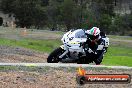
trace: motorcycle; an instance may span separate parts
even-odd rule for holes
[[[50,63],[56,63],[60,62],[65,63],[71,63],[86,64],[86,63],[88,64],[93,62],[97,62],[91,59],[93,58],[88,59],[87,57],[89,57],[86,54],[86,50],[84,49],[86,49],[83,45],[84,41],[85,43],[87,39],[87,35],[85,34],[85,30],[83,29],[79,29],[77,30],[71,30],[65,34],[63,36],[61,40],[63,43],[63,45],[62,45],[49,54],[48,59],[47,57],[47,62]],[[99,46],[97,50],[101,50],[105,49],[103,55],[106,52],[109,45],[109,39],[108,37],[104,37],[103,35],[102,40],[103,38],[105,42],[105,46],[101,47],[103,46]],[[89,51],[90,53],[93,52],[89,47],[88,53]]]

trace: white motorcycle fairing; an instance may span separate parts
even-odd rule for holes
[[[79,56],[79,52],[80,53],[86,54],[85,53],[82,46],[81,47],[81,43],[82,43],[86,42],[87,38],[86,39],[85,31],[81,29],[77,29],[79,30],[72,31],[74,32],[70,31],[65,34],[64,35],[62,39],[60,40],[63,42],[64,46],[64,50],[71,52],[70,53],[70,59],[79,59],[78,54]]]
[[[80,45],[85,42],[86,42],[87,38],[84,30],[82,29],[77,29],[79,30],[71,31],[70,31],[65,34],[64,35],[62,39],[61,40],[63,43],[64,44],[63,47],[64,50],[68,52],[66,53],[70,52],[70,59],[79,59],[79,55],[78,57],[79,53],[83,53],[81,54],[86,55],[84,50],[82,46]],[[103,46],[104,45],[99,45],[97,49],[97,50],[101,50],[105,47],[108,47],[109,45],[109,38],[108,37],[104,38],[101,38],[105,40],[105,45]],[[62,58],[62,55],[61,56]]]

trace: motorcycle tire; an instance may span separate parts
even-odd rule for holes
[[[56,49],[51,53],[50,54],[47,59],[47,62],[50,63],[58,63],[60,61],[59,56],[63,53],[63,49],[60,47]]]

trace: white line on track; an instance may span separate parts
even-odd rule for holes
[[[79,64],[65,63],[0,63],[0,66],[31,66],[40,67],[44,66],[53,67],[81,67],[79,66],[83,67],[87,67],[85,68],[89,67],[90,69],[90,67],[93,68],[106,68],[119,69],[132,69],[132,67],[122,66],[111,66],[99,65],[95,65],[83,64]]]

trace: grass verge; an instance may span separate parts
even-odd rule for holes
[[[5,45],[9,46],[22,47],[35,50],[43,52],[47,52],[48,53],[52,51],[54,49],[58,47],[60,47],[58,46],[62,43],[58,40],[40,40],[26,39],[16,40],[12,40],[8,39],[0,38],[0,45]]]
[[[103,63],[101,64],[110,65],[114,65],[117,66],[115,65],[119,66],[117,65],[126,66],[132,66],[132,49],[127,47],[114,46],[110,46],[112,47],[109,47],[109,49],[105,56],[104,55]]]
[[[59,40],[40,40],[26,39],[16,40],[12,40],[8,39],[0,38],[0,45],[5,45],[18,47],[22,47],[35,50],[39,51],[44,52],[50,53],[52,51],[56,48],[60,46],[58,45],[61,45],[61,41]],[[119,66],[117,65],[126,66],[132,66],[132,48],[128,47],[130,48],[126,47],[120,46],[113,46],[111,45],[108,50],[108,51],[104,57],[102,64],[107,65],[115,65]]]

